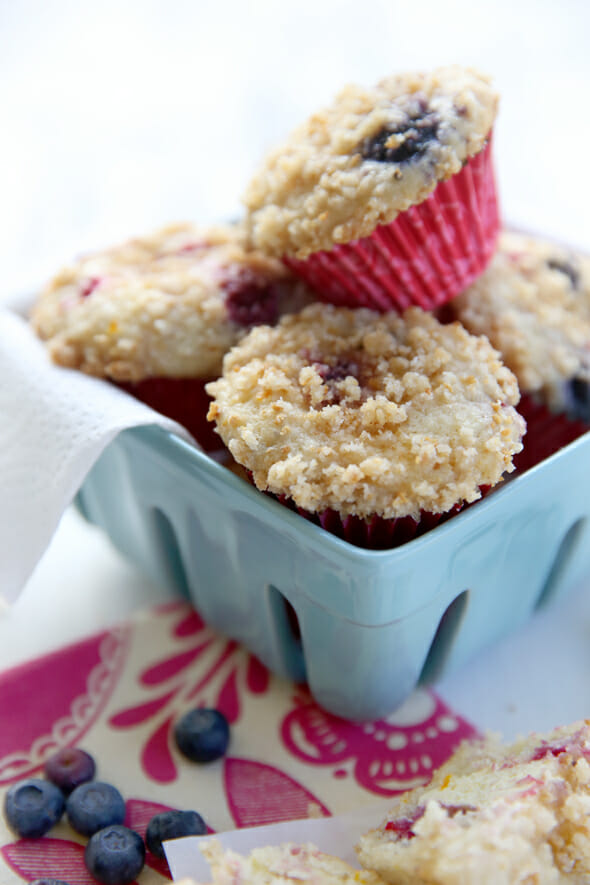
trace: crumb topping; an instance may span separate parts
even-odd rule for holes
[[[450,65],[428,73],[414,73],[388,77],[369,90],[352,84],[341,91],[331,106],[317,113],[295,131],[284,145],[272,151],[249,185],[244,200],[248,210],[247,226],[254,244],[272,255],[305,258],[311,253],[369,235],[379,225],[390,223],[399,213],[424,200],[438,184],[459,171],[466,160],[483,149],[496,116],[497,98],[488,78],[475,70]]]
[[[224,358],[223,377],[206,386],[214,400],[208,414],[235,459],[250,471],[258,488],[289,497],[300,507],[315,513],[331,507],[343,515],[396,517],[410,515],[418,518],[421,510],[440,513],[450,510],[456,503],[480,498],[480,486],[498,484],[504,472],[512,470],[512,456],[522,448],[523,420],[513,408],[520,397],[515,379],[485,338],[472,336],[459,324],[442,325],[431,315],[413,307],[401,316],[315,304],[298,314],[284,317],[275,329],[263,325],[254,329]]]
[[[30,317],[37,334],[46,341],[53,360],[59,364],[116,381],[139,381],[149,377],[187,377],[210,378],[219,374],[224,353],[256,322],[274,322],[283,311],[302,307],[311,297],[301,282],[296,282],[279,262],[246,247],[244,233],[240,226],[197,227],[190,224],[177,224],[98,253],[82,256],[76,263],[60,271],[42,292]]]
[[[590,381],[590,258],[575,254],[547,240],[505,232],[500,237],[498,250],[487,269],[470,288],[452,301],[449,306],[455,316],[474,334],[485,334],[502,355],[504,362],[516,374],[522,393],[541,395],[551,407],[562,408],[564,396],[564,382],[574,379],[584,382]]]
[[[362,866],[381,875],[390,885],[455,885],[456,881],[468,884],[510,885],[516,882],[560,883],[568,881],[585,882],[590,874],[590,764],[590,736],[587,721],[556,729],[545,736],[531,734],[507,746],[494,737],[463,743],[426,786],[414,789],[395,799],[383,825],[362,836],[357,850]]]
[[[255,848],[246,857],[230,850],[224,850],[215,838],[202,844],[201,850],[209,864],[214,885],[277,885],[300,885],[305,882],[309,885],[385,885],[376,874],[356,869],[341,859],[320,851],[315,845],[308,843],[301,844],[291,843]],[[197,885],[187,881],[185,885]]]

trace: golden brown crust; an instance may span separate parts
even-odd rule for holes
[[[450,305],[453,315],[475,334],[485,334],[500,352],[505,363],[516,375],[522,392],[541,396],[553,408],[563,408],[564,382],[574,377],[590,379],[590,259],[545,239],[504,232],[500,238],[497,252],[486,270],[468,290],[453,300]]]
[[[256,328],[224,358],[223,378],[206,386],[214,400],[208,415],[236,460],[250,470],[258,488],[292,498],[298,506],[315,513],[331,507],[343,515],[419,516],[421,510],[442,514],[458,503],[478,499],[481,485],[495,485],[511,467],[512,455],[520,450],[524,424],[513,408],[519,397],[516,381],[486,340],[468,334],[458,323],[442,326],[433,316],[414,307],[401,316],[317,304],[281,321],[277,328]]]
[[[487,77],[472,69],[450,66],[427,73],[408,74],[386,78],[370,90],[351,85],[341,92],[330,107],[316,114],[295,131],[287,143],[271,152],[251,182],[244,198],[248,211],[247,223],[253,243],[271,255],[304,258],[313,252],[369,235],[379,225],[389,223],[401,212],[425,199],[438,183],[459,171],[465,160],[483,149],[496,115],[497,97]],[[392,131],[382,149],[389,148],[389,157],[399,158],[385,162],[371,156],[370,144]],[[421,148],[407,158],[416,142]]]
[[[58,364],[117,381],[138,381],[150,377],[214,377],[220,372],[223,355],[248,330],[234,320],[226,305],[227,282],[246,274],[262,284],[275,283],[281,288],[279,309],[297,309],[310,300],[301,283],[295,283],[279,262],[246,248],[243,230],[239,226],[197,227],[191,224],[175,224],[150,235],[130,240],[116,247],[80,258],[76,263],[60,272],[43,290],[32,313],[32,323],[39,336],[46,340],[52,357]]]

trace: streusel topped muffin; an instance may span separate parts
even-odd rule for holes
[[[505,363],[516,374],[522,392],[538,395],[552,408],[562,410],[576,407],[576,396],[582,396],[581,407],[589,409],[587,386],[590,379],[590,258],[563,248],[548,240],[515,233],[503,232],[495,255],[487,269],[469,289],[454,299],[450,306],[454,316],[475,334],[485,334],[500,352]]]
[[[464,744],[435,774],[429,785],[412,790],[396,799],[383,825],[362,837],[358,849],[360,863],[394,885],[489,885],[587,883],[590,879],[590,730],[587,722],[579,722],[543,735],[533,734],[505,747],[494,738]]]
[[[146,378],[213,378],[220,372],[223,354],[256,322],[275,322],[284,309],[298,309],[310,300],[301,283],[295,281],[280,262],[246,248],[243,231],[238,225],[201,228],[189,224],[177,224],[107,250],[84,256],[58,274],[41,293],[31,318],[38,335],[46,340],[53,360],[62,365],[120,382],[136,382]]]
[[[208,414],[235,459],[250,471],[258,488],[293,500],[297,506],[314,513],[330,508],[342,515],[420,518],[421,510],[436,513],[448,511],[460,502],[477,500],[482,485],[495,485],[510,468],[513,454],[520,450],[524,422],[514,409],[519,397],[517,382],[485,338],[470,335],[460,324],[442,325],[430,314],[413,307],[401,316],[315,304],[296,315],[285,316],[275,328],[262,326],[252,330],[224,359],[223,377],[206,387],[214,400]]]
[[[385,885],[375,873],[357,870],[341,859],[320,851],[312,844],[285,843],[281,845],[256,848],[246,856],[230,850],[224,850],[218,840],[212,839],[200,847],[211,868],[211,882],[217,885],[234,885],[238,882],[244,885],[285,885],[296,882],[306,882],[312,885]],[[190,880],[185,880],[184,885],[196,885]]]
[[[331,106],[317,113],[293,133],[288,142],[270,153],[245,194],[249,228],[254,244],[272,255],[305,258],[311,253],[367,236],[379,225],[390,223],[399,213],[424,200],[439,183],[460,171],[465,161],[483,149],[496,116],[497,96],[487,77],[471,69],[450,65],[428,73],[405,74],[384,79],[371,90],[352,85],[342,90]]]

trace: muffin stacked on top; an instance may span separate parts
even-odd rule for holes
[[[457,66],[387,78],[369,90],[351,86],[294,132],[286,144],[270,153],[246,190],[246,217],[237,225],[212,229],[178,226],[83,260],[57,277],[43,293],[33,314],[33,324],[57,362],[108,378],[184,424],[209,451],[222,443],[257,486],[345,540],[367,547],[388,548],[424,532],[498,484],[518,463],[526,423],[517,410],[521,386],[531,424],[540,404],[566,426],[540,454],[534,440],[549,434],[536,431],[518,466],[526,467],[584,430],[588,414],[589,271],[585,262],[543,244],[502,236],[497,250],[499,222],[490,149],[498,98],[485,75]]]
[[[482,271],[492,255],[499,224],[490,151],[491,134],[498,99],[487,78],[475,71],[455,66],[440,68],[431,73],[406,74],[385,79],[369,90],[351,86],[341,92],[331,106],[316,114],[294,132],[287,143],[270,154],[246,191],[247,223],[255,246],[283,259],[318,291],[323,299],[339,304],[401,310],[413,304],[429,310],[454,296]]]

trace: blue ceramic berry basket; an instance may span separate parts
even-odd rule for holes
[[[566,591],[589,570],[590,432],[527,472],[503,484],[484,499],[423,536],[391,551],[368,551],[354,547],[293,513],[179,438],[153,426],[124,431],[105,451],[83,484],[77,501],[86,518],[106,530],[117,547],[155,579],[183,590],[209,625],[242,642],[273,671],[296,681],[306,680],[319,705],[346,719],[371,720],[392,712],[420,681],[430,682],[449,668],[459,665],[477,650],[523,624],[536,608]],[[296,628],[288,603],[298,616]]]

